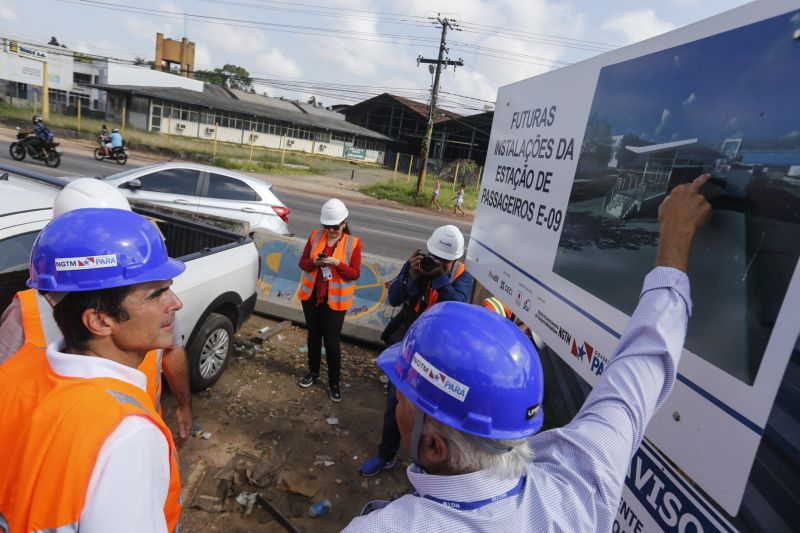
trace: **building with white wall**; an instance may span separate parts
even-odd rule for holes
[[[346,121],[343,115],[316,105],[277,98],[272,98],[207,84],[199,91],[178,87],[157,87],[151,86],[98,84],[94,87],[106,91],[108,119],[120,120],[125,109],[127,123],[140,129],[174,135],[278,149],[286,148],[291,150],[383,164],[390,137]]]

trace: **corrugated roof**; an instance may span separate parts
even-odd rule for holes
[[[193,91],[176,87],[150,87],[95,84],[91,86],[102,90],[134,94],[212,109],[234,112],[286,122],[298,125],[338,131],[375,139],[391,141],[391,138],[376,132],[342,120],[333,112],[316,108],[317,111],[326,111],[326,113],[304,111],[301,106],[306,104],[296,105],[291,101],[265,97],[242,92],[222,89],[229,96],[225,96],[215,87],[210,89],[208,84],[203,92]]]
[[[351,106],[347,111],[357,110],[362,107],[367,107],[375,105],[380,105],[381,102],[388,99],[393,100],[410,109],[427,121],[429,110],[429,105],[406,98],[387,93],[383,93],[379,95]],[[460,118],[463,116],[437,107],[438,115],[435,121],[437,123],[455,118]]]

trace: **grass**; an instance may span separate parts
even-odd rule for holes
[[[429,174],[421,195],[416,195],[416,178],[412,175],[411,180],[399,179],[395,181],[385,181],[364,186],[359,190],[363,193],[376,198],[390,200],[407,205],[426,207],[429,205],[435,181]],[[452,183],[442,182],[438,201],[444,210],[452,212],[457,191],[453,190]],[[473,185],[465,189],[463,209],[472,211],[476,208],[478,192]]]
[[[373,181],[390,178],[393,172],[380,165],[359,162],[287,150],[282,154],[282,150],[253,146],[252,155],[249,146],[236,143],[216,142],[216,150],[211,140],[148,132],[127,126],[122,133],[131,150],[144,151],[175,158],[213,164],[229,169],[287,175],[327,175],[338,178],[349,176],[352,169],[356,169],[360,176],[367,176]],[[76,116],[51,112],[47,124],[57,135],[96,140],[104,123],[110,128],[122,126],[111,121],[82,117],[79,133]],[[9,125],[29,128],[33,109],[16,107],[0,101],[0,118]]]

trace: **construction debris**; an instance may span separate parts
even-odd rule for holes
[[[282,491],[302,495],[310,498],[314,496],[320,488],[321,482],[316,476],[301,474],[291,470],[285,469],[280,472],[277,483],[277,488]]]

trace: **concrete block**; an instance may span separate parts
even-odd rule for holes
[[[307,240],[281,236],[257,230],[253,236],[261,258],[261,275],[258,283],[256,312],[303,324],[305,322],[298,294],[301,277],[301,271],[298,264]],[[343,335],[369,342],[379,342],[379,336],[396,310],[386,303],[389,282],[400,272],[404,261],[363,253],[360,279],[356,281],[355,301],[352,307],[348,310],[343,328]]]

